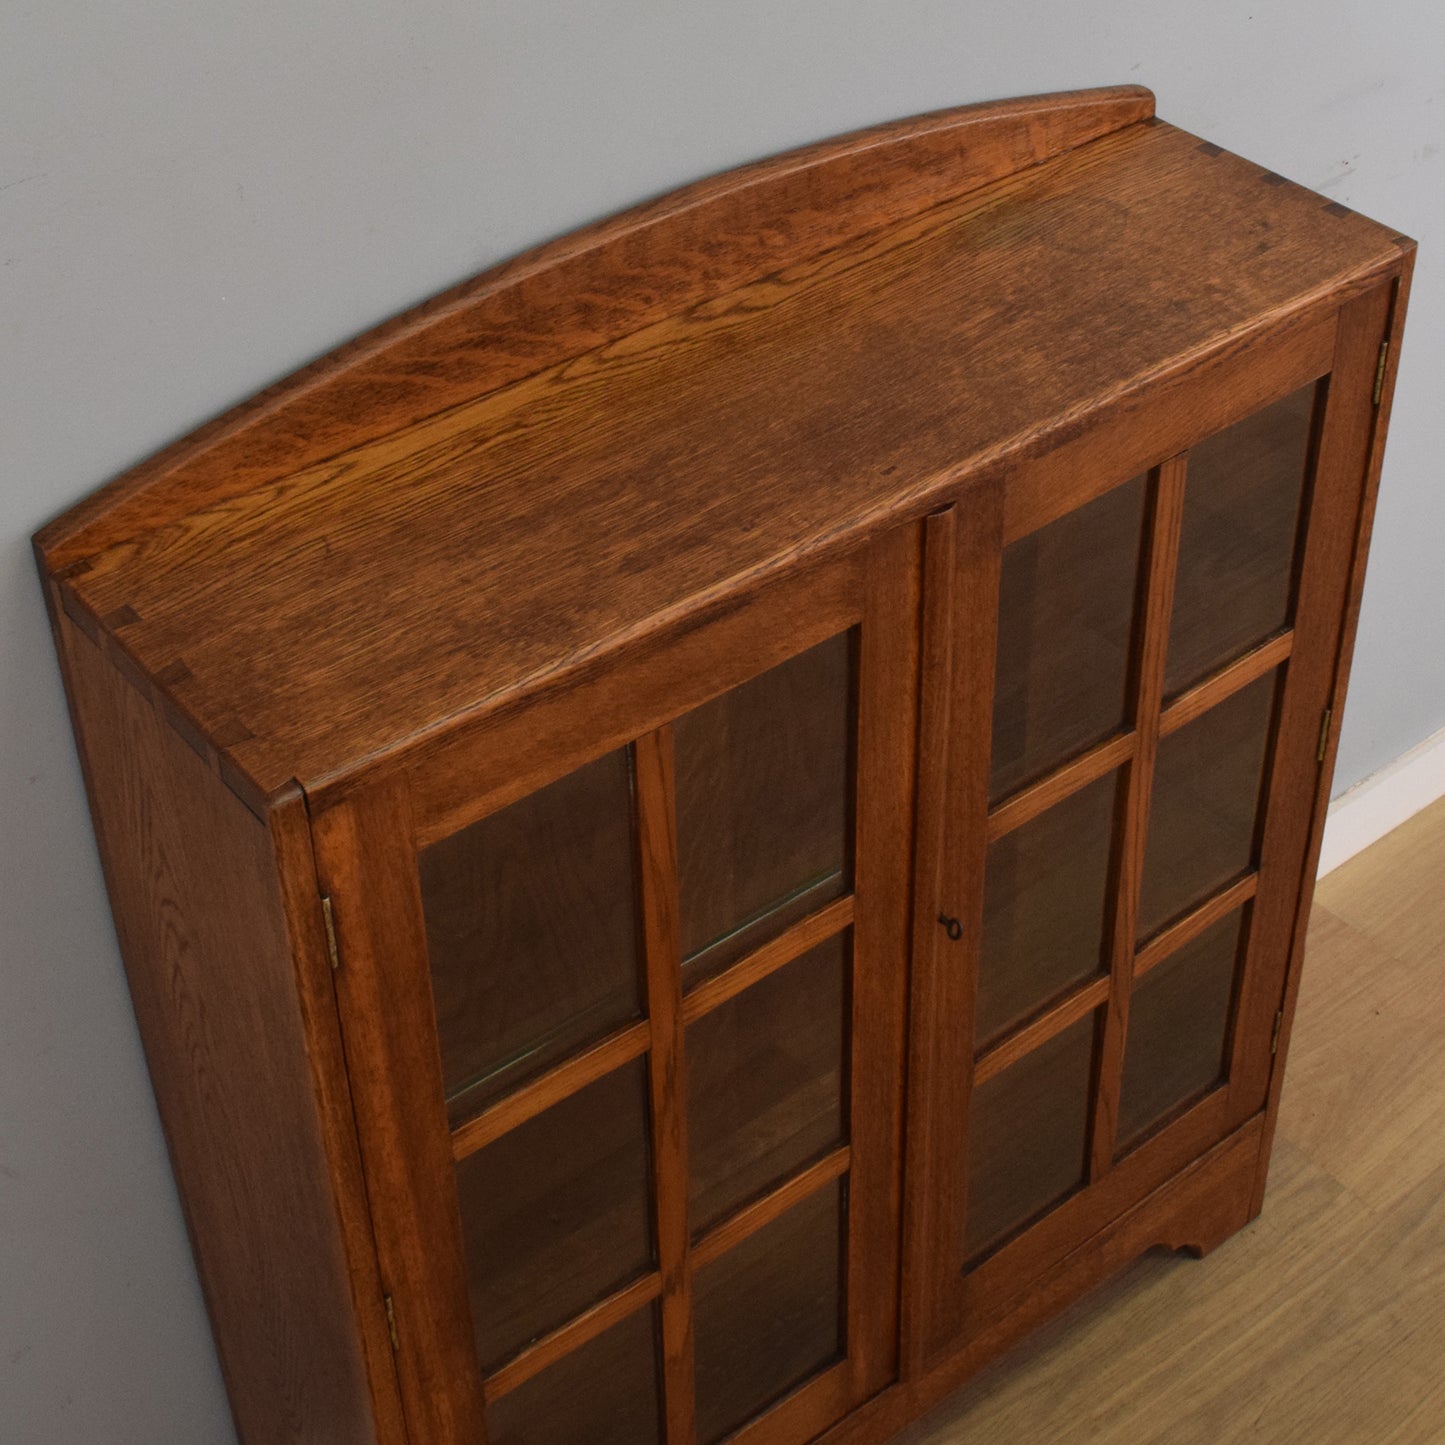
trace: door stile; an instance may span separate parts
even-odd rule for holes
[[[920,1374],[928,1358],[948,1343],[957,1325],[965,1200],[969,1100],[972,1087],[976,982],[982,939],[994,667],[1002,554],[1003,482],[995,478],[970,491],[965,503],[929,517],[926,523],[917,859],[914,888],[912,1013],[915,1023],[910,1064],[908,1248],[904,1366],[908,1375]]]
[[[660,1298],[665,1432],[668,1445],[691,1445],[695,1438],[694,1346],[691,1302],[692,1268],[689,1245],[686,1082],[684,1057],[673,739],[670,725],[639,738],[634,749],[647,1005],[651,1034],[648,1068],[656,1239],[662,1290]]]
[[[1152,489],[1142,626],[1139,642],[1133,720],[1137,743],[1128,770],[1115,875],[1115,905],[1111,922],[1109,995],[1099,1048],[1095,1100],[1090,1132],[1088,1183],[1102,1178],[1113,1166],[1135,952],[1135,935],[1149,817],[1155,757],[1158,745],[1167,649],[1175,578],[1182,529],[1186,454],[1178,454],[1159,467]]]
[[[916,765],[916,719],[913,705],[918,685],[921,528],[911,526],[895,530],[875,544],[869,560],[858,663],[854,870],[855,899],[849,1059],[868,1062],[849,1071],[850,1217],[847,1239],[848,1363],[851,1397],[860,1401],[894,1379],[898,1361],[900,1219],[910,913],[910,881]],[[854,1219],[876,1222],[868,1229],[856,1226]]]
[[[921,637],[922,688],[920,693],[911,995],[911,1016],[905,1144],[906,1160],[900,1373],[907,1379],[922,1375],[942,1307],[938,1270],[927,1264],[946,1215],[947,1173],[940,1165],[942,1119],[962,1109],[962,1099],[945,1091],[946,1080],[940,1065],[938,1031],[930,1004],[940,984],[935,981],[939,968],[932,905],[942,895],[943,861],[955,606],[957,509],[952,507],[928,516],[924,524],[924,579]]]
[[[1314,884],[1303,872],[1322,813],[1316,798],[1333,753],[1323,722],[1325,709],[1335,702],[1328,730],[1337,736],[1339,724],[1336,677],[1357,539],[1360,534],[1377,413],[1373,393],[1380,348],[1387,332],[1392,287],[1387,283],[1341,308],[1333,368],[1328,378],[1310,508],[1308,541],[1299,580],[1294,645],[1289,662],[1266,801],[1266,831],[1262,841],[1259,887],[1248,946],[1249,959],[1239,1006],[1230,1086],[1231,1112],[1241,1118],[1263,1106],[1275,1060],[1270,1048],[1277,1014],[1283,1009],[1291,935],[1306,921]]]
[[[409,1433],[418,1441],[464,1440],[486,1445],[481,1376],[476,1359],[430,979],[410,806],[403,785],[391,784],[357,791],[312,818],[319,884],[332,901],[340,963],[336,984],[367,1193],[370,1202],[383,1287],[390,1299],[398,1373]]]
[[[1349,678],[1382,463],[1415,258],[1415,246],[1401,237],[1401,271],[1379,289],[1388,300],[1383,341],[1385,365],[1378,373],[1380,401],[1374,407],[1356,531],[1347,576],[1343,583],[1344,598],[1328,701],[1333,711],[1332,728],[1324,740],[1323,757],[1314,791],[1314,807],[1283,992],[1278,1007],[1280,1030],[1274,1037],[1279,1051],[1268,1084],[1265,1125],[1250,1212],[1254,1218],[1262,1207],[1283,1076],[1277,1062],[1287,1052],[1302,970],[1303,952],[1331,780],[1337,754],[1344,698]],[[1373,299],[1369,294],[1342,307],[1341,322],[1348,318],[1350,330],[1370,334],[1363,304]],[[1357,358],[1360,347],[1357,340],[1350,353]]]

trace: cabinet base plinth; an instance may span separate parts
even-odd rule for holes
[[[1251,1121],[1077,1249],[1039,1279],[1012,1308],[911,1380],[902,1380],[859,1409],[820,1439],[828,1445],[868,1445],[885,1441],[957,1389],[1028,1334],[1044,1324],[1151,1249],[1161,1247],[1203,1258],[1254,1218],[1251,1207],[1256,1169],[1264,1139],[1263,1116]]]

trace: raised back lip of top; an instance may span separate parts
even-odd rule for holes
[[[36,534],[35,547],[43,573],[64,574],[113,546],[531,376],[785,267],[1024,170],[1154,115],[1153,92],[1133,84],[969,104],[869,127],[719,173],[532,248],[372,328],[182,438],[73,506]]]

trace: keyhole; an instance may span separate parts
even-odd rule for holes
[[[952,941],[959,941],[962,936],[962,928],[960,920],[941,912],[937,920],[944,928],[948,937]]]

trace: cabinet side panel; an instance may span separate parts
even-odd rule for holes
[[[57,617],[56,628],[111,905],[140,1031],[238,1430],[245,1442],[363,1445],[377,1440],[296,988],[271,837],[262,826],[68,618]]]

